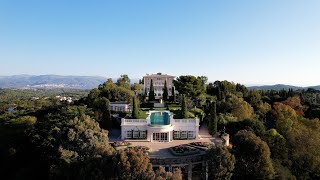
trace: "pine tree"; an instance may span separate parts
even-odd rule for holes
[[[208,151],[208,157],[207,161],[208,165],[207,169],[208,171],[209,180],[220,179],[229,180],[231,179],[233,175],[233,171],[235,167],[235,158],[233,154],[231,154],[227,147],[223,146],[225,147],[217,146],[219,147],[210,148]]]
[[[216,107],[216,103],[217,102],[213,101],[210,106],[210,112],[209,127],[210,132],[213,134],[217,133],[217,118]]]
[[[138,109],[137,98],[135,97],[133,97],[133,104],[132,115],[132,119],[137,119],[138,117],[139,107]]]
[[[149,94],[149,101],[154,101],[155,99],[154,88],[153,84],[153,80],[151,79],[150,89]]]
[[[184,94],[182,97],[181,112],[181,117],[182,119],[187,118],[188,118],[188,114],[187,107],[186,98]]]
[[[168,94],[167,81],[165,80],[163,91],[163,100],[166,101],[168,100]]]
[[[253,131],[242,130],[237,132],[237,133],[233,138],[233,143],[234,147],[233,149],[236,160],[234,172],[237,178],[234,179],[275,179],[275,173],[272,160],[270,157],[271,153],[269,147],[266,142],[257,137]]]

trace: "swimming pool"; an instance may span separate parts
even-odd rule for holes
[[[169,125],[170,123],[170,118],[169,113],[165,112],[152,112],[150,118],[151,125]]]

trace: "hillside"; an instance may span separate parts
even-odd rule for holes
[[[285,89],[286,90],[291,89],[295,90],[304,89],[312,88],[318,90],[320,90],[320,86],[315,86],[303,87],[288,85],[281,84],[277,84],[275,85],[271,85],[255,86],[251,86],[247,88],[249,89],[266,90],[281,90]]]
[[[97,76],[71,76],[49,75],[41,75],[37,76],[33,75],[15,75],[13,76],[0,76],[0,88],[46,88],[50,89],[57,88],[61,88],[84,89],[91,89],[96,87],[100,84],[106,81],[106,78]]]

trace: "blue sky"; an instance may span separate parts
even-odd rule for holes
[[[298,85],[320,85],[320,0],[240,0],[229,1],[223,0],[202,0],[198,1],[182,0],[144,0],[95,1],[29,0],[0,0],[0,75],[27,74],[96,75],[107,77],[117,77],[121,74],[127,74],[132,78],[139,78],[148,73],[161,72],[176,75],[203,75],[208,76],[210,81],[221,80],[228,80],[248,84],[271,84],[280,83]]]

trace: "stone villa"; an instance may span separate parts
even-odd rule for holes
[[[155,74],[148,74],[142,78],[144,78],[144,91],[145,89],[148,94],[150,90],[151,80],[152,79],[154,87],[155,96],[157,99],[162,97],[165,81],[167,81],[168,93],[170,97],[172,94],[173,81],[175,78],[175,76],[168,75],[166,74],[159,73]]]

